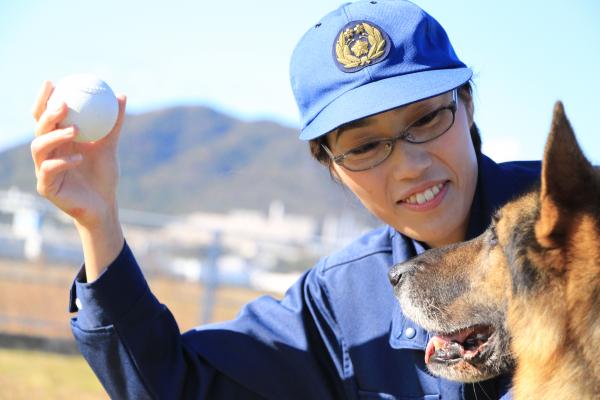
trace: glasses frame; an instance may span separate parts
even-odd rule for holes
[[[410,130],[412,127],[418,120],[415,121],[408,126],[399,134],[390,138],[374,140],[368,143],[379,143],[388,144],[390,149],[388,153],[384,158],[373,165],[366,168],[356,169],[350,168],[343,163],[350,153],[356,149],[356,147],[336,156],[325,144],[321,144],[321,145],[332,161],[346,169],[353,172],[359,172],[372,169],[378,166],[388,159],[393,152],[396,142],[400,140],[414,144],[423,144],[435,140],[450,130],[454,124],[455,120],[455,116],[457,109],[457,90],[456,88],[452,90],[452,102],[448,105],[437,109],[431,112],[437,112],[448,109],[452,112],[452,121],[448,128],[435,136],[422,141],[417,141],[409,139],[410,135]]]

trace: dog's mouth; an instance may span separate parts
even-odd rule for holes
[[[490,342],[493,338],[495,330],[489,325],[477,325],[449,333],[439,333],[431,336],[426,348],[425,355],[425,361],[427,365],[436,364],[450,365],[464,361],[475,365],[484,362]]]

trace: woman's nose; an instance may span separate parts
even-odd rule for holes
[[[432,156],[429,152],[426,145],[422,144],[414,144],[400,141],[395,144],[395,147],[391,156],[393,164],[393,175],[396,180],[411,179],[419,178],[432,164]]]

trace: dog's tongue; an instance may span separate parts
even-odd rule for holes
[[[425,363],[428,364],[430,359],[436,352],[445,353],[460,351],[461,355],[465,352],[461,344],[474,332],[474,328],[468,328],[450,335],[435,335],[431,336],[425,350]]]
[[[426,347],[425,354],[425,363],[428,364],[430,359],[435,353],[437,350],[446,348],[449,342],[445,341],[442,337],[438,336],[432,336],[429,340]]]

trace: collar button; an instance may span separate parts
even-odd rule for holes
[[[410,327],[409,327],[405,329],[404,334],[408,339],[413,339],[416,335],[416,331],[414,328]]]

